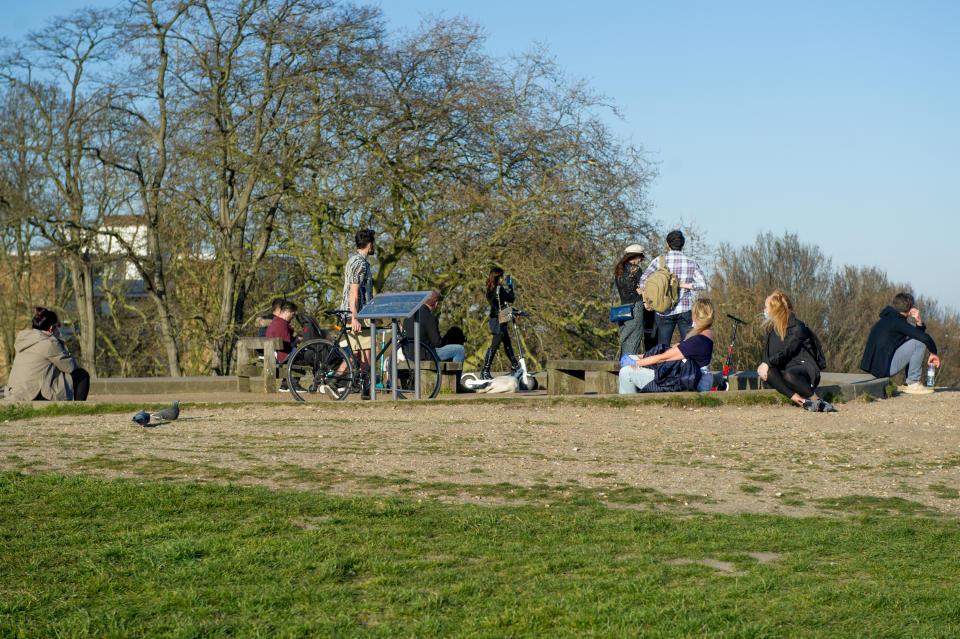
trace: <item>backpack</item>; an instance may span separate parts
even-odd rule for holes
[[[645,308],[662,314],[675,306],[679,298],[679,281],[676,275],[670,272],[665,266],[665,257],[660,255],[658,269],[648,277],[645,284],[643,297]]]
[[[808,328],[809,336],[807,343],[805,346],[807,351],[812,355],[815,362],[819,369],[822,371],[826,369],[827,363],[823,350],[822,345],[816,334]]]
[[[319,324],[315,318],[305,313],[297,313],[296,318],[301,326],[301,330],[299,340],[302,342],[315,339],[330,339],[327,331],[320,328]]]

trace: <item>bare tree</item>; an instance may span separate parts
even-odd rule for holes
[[[210,324],[213,369],[222,374],[228,372],[238,327],[242,322],[247,297],[262,262],[271,247],[278,214],[301,166],[316,155],[314,124],[330,106],[313,88],[353,64],[354,49],[374,27],[372,10],[335,7],[335,3],[316,0],[251,0],[235,3],[199,2],[199,17],[183,27],[178,34],[182,56],[176,70],[177,80],[190,95],[189,123],[181,134],[182,150],[198,170],[194,182],[184,185],[186,201],[208,228],[220,273],[219,309]]]
[[[170,158],[169,144],[171,115],[168,76],[172,45],[176,40],[176,29],[194,3],[185,1],[165,3],[152,0],[138,0],[132,3],[125,23],[120,25],[124,52],[132,55],[136,62],[128,72],[119,79],[125,83],[111,87],[109,106],[112,118],[108,125],[111,129],[121,128],[128,136],[123,144],[106,144],[110,133],[90,142],[89,148],[104,165],[126,173],[133,180],[143,237],[142,247],[127,234],[100,230],[109,233],[143,280],[146,291],[155,306],[162,347],[166,355],[167,369],[171,376],[181,376],[176,320],[167,279],[169,254],[163,245],[163,227],[170,222],[167,215],[173,202],[165,184]]]
[[[23,91],[28,96],[41,124],[41,136],[34,150],[58,199],[49,211],[33,220],[37,229],[61,253],[69,272],[79,321],[77,325],[81,361],[90,374],[96,377],[95,235],[88,230],[96,223],[86,200],[88,161],[83,152],[95,121],[104,107],[102,86],[97,83],[95,73],[99,65],[105,64],[112,57],[112,21],[110,12],[86,10],[67,18],[56,19],[46,29],[29,35],[24,46],[6,56],[0,64],[0,76]]]
[[[5,368],[8,372],[15,356],[14,342],[17,331],[25,326],[30,315],[28,302],[35,301],[33,283],[34,275],[52,277],[53,272],[43,273],[45,265],[50,272],[50,265],[35,264],[34,250],[38,248],[36,227],[29,222],[38,216],[37,208],[45,197],[43,171],[33,150],[37,144],[35,137],[40,130],[29,100],[19,88],[13,87],[4,91],[0,97],[0,269],[4,273],[0,286],[0,336],[3,346]],[[51,280],[49,290],[55,290]]]
[[[105,27],[83,12],[44,31],[43,47],[26,47],[4,67],[49,113],[43,128],[60,133],[37,157],[65,208],[45,213],[46,232],[74,266],[78,308],[91,309],[99,242],[106,235],[136,269],[157,312],[125,307],[122,288],[100,286],[111,310],[102,340],[112,363],[128,352],[112,338],[125,311],[146,327],[156,324],[170,374],[200,370],[229,371],[234,341],[264,284],[279,272],[295,273],[279,290],[310,293],[318,306],[337,301],[352,233],[361,226],[376,227],[380,236],[375,287],[440,288],[449,319],[483,336],[483,282],[487,268],[497,262],[517,274],[525,307],[533,314],[530,346],[537,355],[603,354],[616,339],[604,316],[609,300],[609,265],[624,244],[652,236],[645,189],[655,170],[638,149],[614,139],[602,120],[606,101],[566,78],[542,51],[504,61],[486,55],[478,27],[462,21],[434,21],[398,38],[384,34],[376,11],[325,0],[134,0]],[[140,222],[144,240],[100,223],[103,216],[121,206]],[[133,65],[120,74],[96,68],[111,55],[115,45]],[[67,81],[39,83],[30,73],[41,66],[44,70],[74,68]],[[55,56],[82,35],[86,54]],[[470,342],[480,352],[483,339]]]
[[[339,149],[350,152],[342,161],[315,168],[295,205],[303,214],[293,217],[282,246],[305,263],[323,264],[315,273],[316,288],[327,303],[335,303],[353,231],[365,225],[379,230],[375,287],[440,288],[450,320],[465,323],[474,335],[482,332],[483,280],[491,262],[527,272],[528,307],[535,311],[538,351],[563,343],[566,350],[604,349],[604,332],[613,334],[608,323],[600,321],[608,287],[600,262],[620,248],[623,241],[650,233],[644,189],[653,172],[638,150],[614,142],[596,113],[602,102],[562,76],[548,59],[536,53],[510,62],[497,61],[482,53],[483,40],[476,26],[457,20],[428,23],[402,40],[382,39],[375,57],[352,86],[353,95],[335,128]]]

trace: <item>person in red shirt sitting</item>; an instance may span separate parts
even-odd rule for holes
[[[298,309],[296,304],[288,300],[284,300],[267,329],[265,336],[269,338],[273,337],[281,339],[282,345],[276,352],[277,364],[283,364],[291,353],[297,340],[290,324]],[[279,392],[290,392],[285,376],[281,381]]]
[[[297,311],[297,305],[290,301],[286,300],[282,302],[279,310],[274,316],[270,324],[267,328],[265,336],[268,338],[280,338],[282,342],[282,346],[276,353],[278,363],[283,364],[292,351],[294,343],[294,332],[290,324]]]

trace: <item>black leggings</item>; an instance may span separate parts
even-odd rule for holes
[[[71,372],[71,376],[73,384],[74,401],[86,401],[89,391],[90,381],[90,377],[87,371],[83,368],[77,367]],[[46,399],[39,391],[37,395],[33,401],[45,401]]]
[[[772,367],[768,368],[766,383],[788,398],[792,398],[795,392],[806,400],[816,393],[814,388],[819,382],[819,371],[803,366],[792,366],[782,371]]]
[[[513,351],[512,346],[512,342],[509,333],[505,332],[504,333],[494,334],[493,333],[490,347],[491,357],[496,351],[502,341],[505,351],[508,355],[508,357],[512,355]]]

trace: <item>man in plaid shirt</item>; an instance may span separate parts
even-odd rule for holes
[[[693,291],[700,291],[706,288],[705,276],[697,262],[681,253],[686,240],[680,230],[673,230],[666,236],[666,242],[669,249],[665,256],[665,266],[669,271],[677,276],[679,283],[679,296],[676,305],[664,313],[656,312],[656,321],[658,332],[658,343],[669,346],[675,327],[679,328],[681,341],[692,330],[693,324],[691,311],[694,300]],[[659,256],[653,260],[642,274],[637,290],[642,294],[648,277],[659,268]]]

